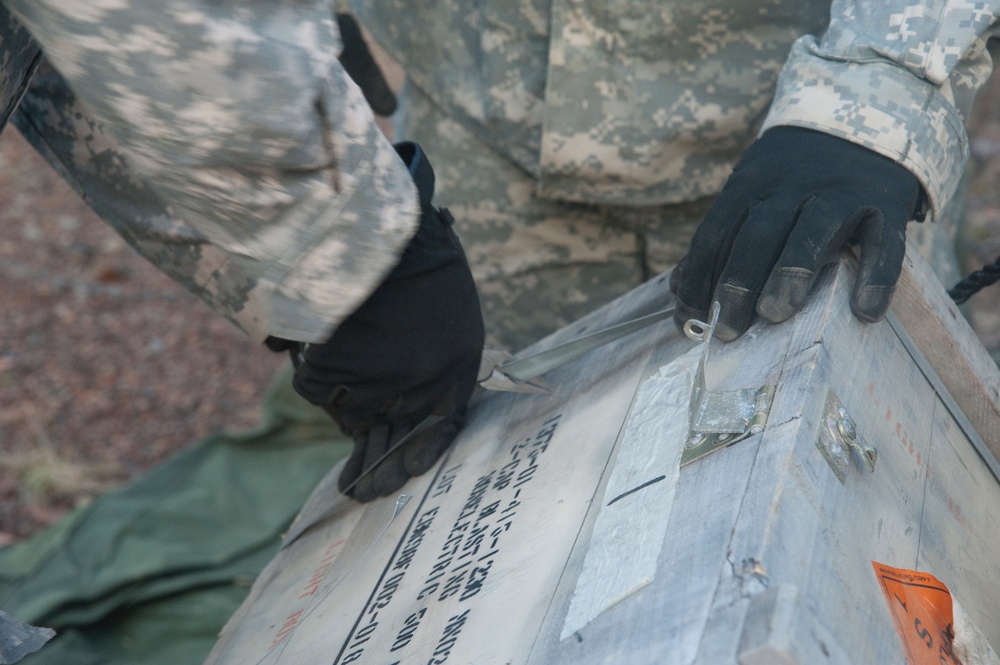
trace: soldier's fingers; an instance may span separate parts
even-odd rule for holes
[[[859,320],[875,323],[883,317],[889,306],[900,274],[905,253],[905,219],[889,220],[881,210],[873,210],[858,226],[858,243],[860,247],[860,265],[850,302],[852,311]]]
[[[367,501],[377,497],[389,495],[402,487],[410,477],[405,471],[403,459],[405,448],[411,444],[407,444],[402,448],[395,451],[379,463],[370,475],[371,483],[364,488],[371,493],[354,497],[361,501]],[[385,448],[379,455],[383,454],[411,431],[412,424],[409,418],[393,422],[389,425],[389,434]]]
[[[706,320],[717,282],[729,259],[736,238],[745,221],[752,202],[748,203],[743,197],[729,194],[724,190],[707,214],[705,219],[696,231],[689,249],[683,260],[683,268],[671,282],[671,287],[677,297],[674,319],[678,328],[683,328],[684,323],[690,319]]]
[[[451,444],[457,435],[460,427],[453,421],[443,421],[429,430],[405,447],[404,456],[404,464],[407,474],[412,477],[421,475],[433,467],[438,460]]]
[[[778,259],[796,219],[798,202],[784,197],[773,197],[759,203],[748,210],[737,237],[733,241],[733,246],[724,270],[719,278],[714,297],[720,304],[720,313],[715,333],[718,338],[728,341],[735,339],[744,333],[752,322],[758,298],[774,264]]]
[[[812,199],[803,205],[794,226],[789,234],[782,252],[770,274],[759,297],[756,310],[766,320],[773,323],[785,321],[801,309],[821,268],[835,258],[853,234],[860,218],[856,210],[856,202],[842,197],[826,195]]]
[[[338,488],[341,493],[356,480],[361,473],[363,469],[365,457],[365,439],[360,442],[356,439],[352,453],[345,463],[338,480]]]
[[[377,470],[371,471],[372,467],[384,453],[388,450],[392,428],[388,422],[379,422],[374,425],[365,433],[364,458],[363,468],[355,478],[361,476],[351,493],[352,497],[361,502],[369,501],[377,497],[374,476]]]

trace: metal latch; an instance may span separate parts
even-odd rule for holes
[[[691,319],[684,324],[685,335],[703,345],[690,402],[690,423],[689,434],[682,453],[681,466],[685,465],[764,430],[777,386],[772,385],[728,391],[708,390],[705,378],[705,367],[708,361],[711,341],[718,320],[720,307],[718,302],[713,302],[710,324]]]
[[[858,431],[855,422],[839,399],[832,391],[828,391],[825,407],[816,440],[816,444],[840,481],[844,483],[850,467],[850,453],[852,449],[856,451],[869,472],[873,472],[878,454],[876,449],[868,444]]]

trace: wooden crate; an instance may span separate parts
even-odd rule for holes
[[[401,496],[358,506],[335,493],[336,468],[313,494],[291,532],[299,534],[259,577],[248,600],[228,625],[208,662],[218,665],[237,663],[476,663],[881,664],[905,662],[904,640],[930,638],[927,655],[938,656],[942,638],[888,600],[872,562],[930,573],[947,586],[960,608],[959,642],[978,643],[985,663],[1000,644],[1000,490],[996,455],[1000,450],[1000,374],[921,259],[911,251],[890,317],[877,325],[860,324],[846,306],[854,269],[850,257],[826,272],[803,313],[783,325],[757,326],[733,344],[711,343],[704,369],[708,400],[720,422],[750,405],[770,409],[758,408],[755,433],[691,461],[691,392],[705,347],[680,335],[669,321],[620,340],[548,375],[552,396],[492,393],[477,403],[459,440],[436,470],[407,484]],[[671,297],[662,276],[540,343],[539,348],[670,305]]]

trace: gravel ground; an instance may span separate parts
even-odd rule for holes
[[[133,478],[182,447],[216,430],[250,427],[259,419],[258,406],[267,384],[283,360],[251,341],[136,255],[82,203],[11,127],[0,136],[0,485],[0,546],[26,537],[102,491]],[[967,265],[970,270],[996,259],[1000,249],[1000,74],[979,98],[970,122],[974,158],[969,190]],[[995,287],[972,298],[971,318],[986,347],[995,353],[1000,348],[1000,288]]]

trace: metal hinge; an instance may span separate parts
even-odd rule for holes
[[[873,472],[878,455],[876,449],[868,444],[858,431],[855,422],[841,402],[833,392],[829,391],[827,397],[823,415],[816,438],[816,444],[840,481],[844,483],[850,467],[850,450],[855,450],[869,472]]]
[[[732,445],[764,430],[776,389],[776,385],[764,385],[759,387],[727,391],[709,390],[706,385],[705,370],[708,361],[711,340],[718,320],[720,306],[716,301],[712,307],[710,323],[693,320],[687,321],[683,330],[690,339],[702,343],[702,354],[698,367],[689,405],[690,419],[689,434],[682,453],[681,467],[711,453]]]

